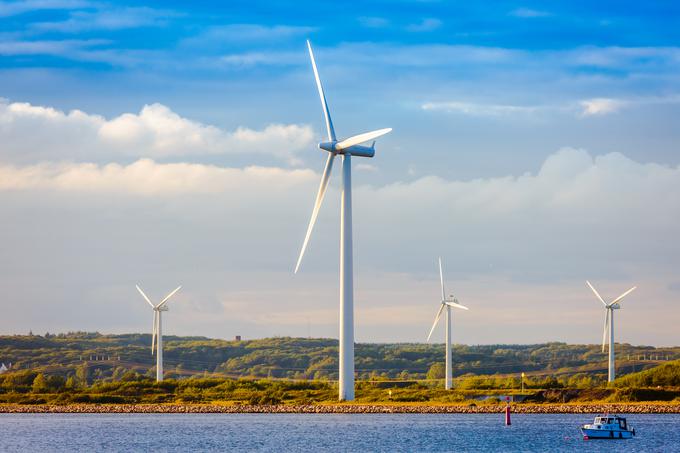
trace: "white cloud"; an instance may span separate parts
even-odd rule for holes
[[[510,15],[513,16],[523,18],[529,18],[546,17],[551,15],[549,12],[543,11],[527,8],[519,8],[510,12]]]
[[[237,168],[225,168],[209,165],[182,163],[160,164],[148,159],[141,159],[129,165],[122,165],[113,163],[102,165],[90,163],[45,163],[20,167],[0,164],[0,191],[15,191],[38,190],[93,193],[110,193],[155,196],[238,191],[250,186],[265,186],[270,190],[286,190],[293,186],[306,183],[317,178],[311,170],[285,170],[278,168],[255,167]]]
[[[383,28],[389,26],[389,21],[385,18],[381,17],[367,16],[362,16],[357,19],[359,23],[363,26],[367,28]]]
[[[64,57],[74,56],[91,48],[100,46],[109,42],[105,40],[93,39],[88,40],[37,40],[33,41],[17,40],[11,40],[0,42],[0,55],[8,56],[25,55],[45,55],[66,56]]]
[[[617,99],[605,98],[595,98],[586,100],[580,102],[583,109],[581,113],[584,116],[604,115],[617,112],[626,105],[625,101]]]
[[[109,9],[94,11],[75,11],[70,13],[70,17],[66,21],[50,22],[39,22],[29,25],[34,30],[48,32],[52,31],[68,33],[75,33],[94,30],[116,30],[133,28],[165,25],[169,18],[176,17],[177,13],[145,7],[126,7],[128,8]]]
[[[360,163],[355,165],[355,169],[359,171],[372,172],[377,172],[378,168],[374,165],[365,163]]]
[[[239,153],[267,154],[291,161],[295,160],[295,152],[309,147],[313,141],[313,132],[310,126],[272,124],[261,130],[240,127],[232,132],[184,118],[162,104],[145,105],[139,113],[126,113],[111,119],[74,110],[67,113],[48,107],[36,106],[25,103],[10,103],[0,100],[0,138],[3,142],[3,158],[15,161],[42,160],[95,160],[119,156],[158,157]]]
[[[0,1],[0,17],[6,17],[21,14],[32,11],[47,10],[65,10],[81,8],[90,6],[92,3],[88,1],[76,0],[16,0],[14,1]]]
[[[539,109],[539,107],[529,106],[505,105],[487,104],[451,101],[449,102],[426,102],[421,105],[421,110],[432,111],[439,111],[459,113],[474,116],[496,116],[523,113],[532,113]]]
[[[7,304],[20,304],[28,295],[50,322],[49,331],[62,327],[110,330],[115,318],[121,331],[136,325],[136,318],[119,308],[129,300],[134,310],[134,279],[144,277],[155,280],[160,292],[168,280],[179,280],[188,287],[187,306],[176,304],[172,332],[227,336],[229,331],[251,336],[305,333],[307,316],[312,316],[313,335],[334,335],[337,330],[337,176],[336,172],[300,275],[291,275],[319,179],[314,171],[254,167],[232,168],[194,164],[163,164],[143,159],[128,165],[68,164],[6,165],[0,166],[0,197],[3,207],[4,260],[0,264],[0,281],[4,288],[2,329],[27,329],[43,325]],[[357,276],[357,336],[364,341],[421,340],[428,329],[437,295],[436,255],[444,255],[448,287],[471,308],[457,332],[461,342],[596,341],[600,320],[590,316],[599,309],[583,282],[587,278],[595,281],[603,294],[617,295],[632,283],[640,288],[622,314],[622,341],[670,343],[677,329],[675,316],[658,317],[664,309],[675,313],[667,284],[677,281],[679,246],[675,239],[680,218],[680,167],[637,163],[617,153],[594,157],[582,150],[565,149],[551,155],[536,173],[462,181],[431,177],[379,186],[355,186],[354,211]],[[95,304],[100,316],[82,317],[83,326],[74,325],[71,307]],[[191,308],[215,304],[219,308],[208,316]],[[633,318],[653,331],[624,324]],[[100,286],[113,285],[119,290],[101,293]],[[570,307],[557,316],[555,306]],[[44,285],[26,285],[37,277]]]
[[[434,18],[424,18],[419,23],[411,24],[406,27],[407,31],[414,32],[428,32],[433,31],[441,27],[442,21],[438,19]]]
[[[303,26],[277,25],[268,26],[256,24],[231,24],[227,25],[210,27],[196,35],[186,39],[181,42],[181,46],[192,47],[221,47],[226,44],[243,43],[249,44],[278,42],[285,40],[307,36],[316,31],[317,27]]]
[[[245,52],[247,53],[230,54],[224,55],[219,58],[219,62],[227,66],[248,67],[258,65],[284,65],[299,64],[305,60],[305,55],[299,52],[295,53],[287,52],[268,53],[266,52]]]

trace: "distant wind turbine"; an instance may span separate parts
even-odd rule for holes
[[[181,289],[181,285],[166,296],[161,302],[156,305],[154,305],[140,287],[136,285],[137,290],[152,308],[154,313],[152,332],[152,339],[151,352],[154,353],[154,349],[156,348],[157,363],[156,366],[156,381],[159,382],[163,381],[163,353],[162,330],[161,313],[170,309],[165,305],[170,298]]]
[[[429,341],[434,330],[441,316],[442,312],[446,309],[445,325],[446,327],[446,346],[445,344],[446,356],[445,389],[451,389],[452,385],[452,355],[451,346],[452,326],[451,307],[466,310],[468,310],[468,308],[458,303],[458,300],[451,296],[447,299],[445,293],[441,256],[439,259],[439,267],[441,290],[441,303],[433,324],[428,336],[427,341]]]
[[[326,124],[328,141],[321,142],[317,147],[329,153],[327,158],[310,221],[294,272],[298,271],[315,223],[329,182],[333,163],[336,155],[342,155],[342,176],[340,254],[340,305],[339,372],[339,400],[354,400],[354,342],[352,232],[351,169],[351,156],[373,157],[375,153],[375,140],[370,147],[361,144],[375,139],[391,131],[387,128],[361,134],[337,141],[329,109],[317,68],[310,42],[306,41]]]
[[[589,281],[585,281],[595,295],[602,303],[606,309],[602,342],[602,352],[604,352],[608,337],[609,348],[608,359],[608,382],[611,382],[615,380],[615,372],[614,329],[614,310],[621,308],[619,303],[623,298],[637,288],[634,286],[609,303],[606,303]]]

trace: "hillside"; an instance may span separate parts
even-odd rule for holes
[[[675,360],[644,371],[629,374],[616,380],[614,384],[618,387],[680,387],[680,360]]]
[[[337,374],[337,339],[273,338],[244,341],[228,341],[197,337],[166,336],[164,340],[166,375],[180,377],[211,373],[232,377],[261,377],[293,379],[335,379]],[[97,333],[75,332],[55,335],[0,336],[0,362],[12,363],[15,370],[32,370],[68,377],[80,369],[90,380],[116,378],[130,370],[150,375],[155,362],[150,350],[150,334],[105,335]],[[547,376],[565,379],[574,375],[602,379],[606,371],[606,358],[597,345],[568,345],[562,342],[531,345],[482,345],[478,346],[456,345],[453,349],[454,376],[478,375],[515,376],[522,372],[534,377]],[[409,380],[441,377],[444,352],[444,344],[356,344],[356,368],[359,379],[376,379]],[[646,369],[663,362],[649,359],[680,359],[680,348],[662,348],[617,344],[617,366],[619,374]]]

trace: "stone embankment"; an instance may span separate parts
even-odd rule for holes
[[[348,414],[378,414],[421,413],[428,414],[449,413],[453,414],[498,413],[504,411],[504,405],[431,405],[351,404],[287,405],[235,405],[203,404],[76,404],[72,405],[0,405],[0,413],[273,413]],[[666,404],[635,403],[631,404],[519,404],[511,406],[514,413],[542,414],[561,413],[656,413],[680,413],[680,404]]]

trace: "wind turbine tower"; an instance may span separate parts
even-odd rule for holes
[[[161,313],[170,309],[165,305],[172,296],[181,289],[181,285],[166,296],[161,302],[156,305],[154,305],[140,287],[136,285],[137,290],[152,308],[154,313],[152,332],[152,343],[151,350],[152,354],[156,352],[157,363],[156,366],[156,381],[159,382],[163,381],[163,349],[162,326]]]
[[[375,140],[370,147],[361,145],[390,132],[390,128],[377,130],[338,140],[336,136],[328,105],[319,75],[310,42],[306,41],[325,120],[327,132],[327,141],[319,143],[318,147],[322,150],[327,151],[328,155],[307,231],[295,269],[295,274],[298,271],[315,223],[328,185],[335,156],[342,155],[342,182],[340,238],[340,318],[339,341],[339,400],[354,401],[354,335],[352,230],[351,156],[372,158],[375,153]]]
[[[608,382],[611,382],[615,380],[615,352],[614,347],[615,343],[614,336],[614,310],[620,309],[621,307],[619,303],[623,298],[637,288],[635,286],[631,288],[609,303],[606,303],[589,281],[586,282],[588,286],[604,306],[606,312],[605,317],[602,342],[602,351],[603,353],[608,339],[609,348],[608,353]]]
[[[429,341],[434,330],[440,318],[443,311],[446,310],[445,322],[446,338],[445,351],[446,349],[445,372],[445,389],[449,390],[452,386],[452,352],[451,348],[452,334],[452,323],[451,308],[456,308],[466,310],[468,310],[468,308],[458,303],[458,300],[451,296],[448,299],[445,294],[441,256],[439,259],[439,267],[441,290],[441,303],[433,324],[428,336],[427,341]]]

